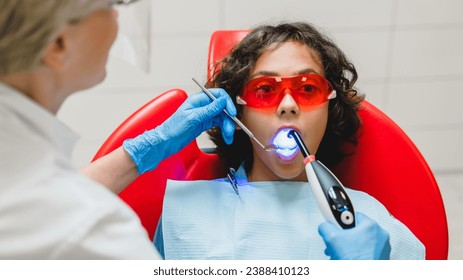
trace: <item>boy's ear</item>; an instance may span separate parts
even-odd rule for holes
[[[43,64],[53,69],[61,69],[66,63],[67,54],[68,50],[68,45],[66,33],[65,28],[59,31],[53,40],[48,45],[45,49],[43,56]]]

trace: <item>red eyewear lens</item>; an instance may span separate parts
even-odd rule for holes
[[[286,93],[290,93],[295,101],[301,106],[309,106],[318,105],[336,97],[336,92],[325,78],[316,74],[302,74],[291,77],[271,77],[267,76],[254,79],[248,82],[244,87],[242,92],[237,98],[237,103],[243,105],[255,108],[269,108],[278,106]]]

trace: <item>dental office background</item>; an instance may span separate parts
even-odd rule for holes
[[[120,36],[108,63],[108,74],[106,80],[95,88],[70,96],[58,113],[58,117],[81,136],[73,155],[73,162],[77,168],[88,164],[103,142],[120,123],[134,111],[159,94],[174,88],[181,88],[190,93],[198,92],[198,87],[191,81],[192,76],[204,83],[206,79],[206,65],[209,40],[213,31],[220,29],[248,29],[259,24],[299,20],[308,21],[319,27],[337,43],[357,67],[359,78],[357,86],[367,99],[391,117],[411,138],[427,160],[439,184],[446,208],[450,238],[449,259],[463,259],[463,224],[460,217],[460,208],[463,204],[463,101],[463,1],[453,0],[261,0],[143,0],[126,9],[132,9],[120,13]],[[213,147],[211,143],[203,133],[198,140],[200,147]]]

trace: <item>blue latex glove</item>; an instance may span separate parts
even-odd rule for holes
[[[325,254],[333,260],[352,260],[356,259],[361,260],[386,260],[390,258],[391,247],[389,240],[389,233],[382,228],[373,220],[362,213],[356,212],[356,227],[349,229],[341,229],[340,227],[329,222],[325,222],[319,225],[318,230],[326,245]]]
[[[123,146],[137,166],[139,174],[152,170],[164,159],[179,151],[206,130],[216,126],[220,126],[224,140],[228,145],[232,142],[235,129],[235,124],[223,111],[224,107],[229,112],[231,116],[236,116],[236,109],[231,99],[224,89],[209,89],[218,100],[213,101],[203,92],[197,93],[188,97],[175,113],[159,126],[154,129],[147,131],[133,139],[124,140]]]

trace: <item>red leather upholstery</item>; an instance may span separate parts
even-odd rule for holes
[[[365,100],[359,113],[363,123],[363,132],[356,147],[347,147],[355,154],[344,159],[333,171],[346,186],[366,192],[378,199],[387,207],[391,214],[407,225],[410,229],[426,246],[426,259],[447,259],[448,251],[448,231],[445,210],[439,188],[429,167],[417,148],[404,132],[389,118],[385,114]],[[224,176],[223,165],[215,154],[206,154],[199,150],[197,145],[194,141],[177,154],[163,161],[158,168],[141,176],[120,195],[138,214],[150,237],[152,238],[161,211],[166,179],[210,179]],[[181,90],[171,90],[150,101],[131,116],[114,131],[95,156],[94,160],[120,146],[123,140],[134,136],[161,123],[176,110],[186,97],[186,93]],[[247,34],[245,29],[235,31],[216,31],[211,38],[208,62],[208,79],[211,75],[211,66],[229,52],[232,46]]]
[[[213,33],[210,40],[209,50],[208,57],[208,68],[207,77],[209,81],[214,72],[214,67],[217,62],[228,54],[237,42],[241,41],[249,32],[249,30],[218,30]]]

